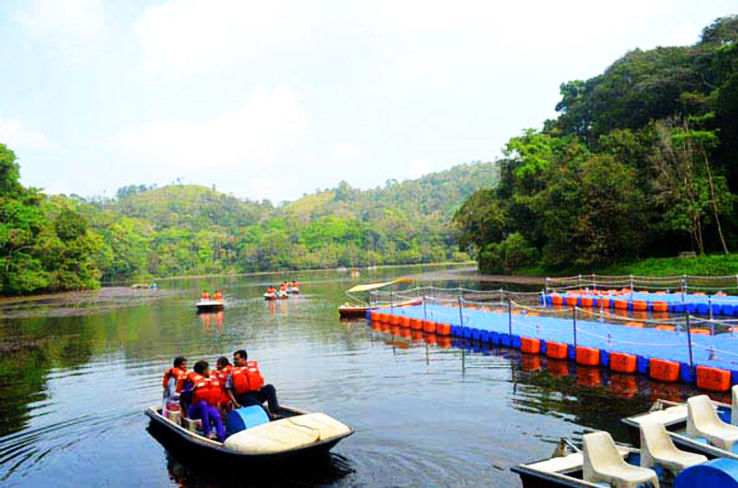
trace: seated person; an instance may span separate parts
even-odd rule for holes
[[[274,295],[275,294],[277,290],[276,289],[273,285],[271,285],[267,288],[266,293],[270,295]]]
[[[208,291],[206,290],[204,290],[201,296],[201,300],[208,300],[210,299],[210,295]]]
[[[213,298],[214,300],[218,301],[222,301],[223,299],[223,295],[221,290],[219,289],[214,293]]]
[[[225,432],[221,416],[217,407],[221,397],[221,387],[218,378],[214,375],[210,375],[209,366],[206,361],[201,360],[195,364],[194,371],[188,374],[183,396],[187,393],[191,396],[191,402],[187,409],[187,416],[192,419],[201,419],[204,437],[212,438],[211,431],[211,422],[215,425],[217,439],[222,443],[225,439]]]
[[[164,375],[162,384],[163,390],[163,408],[167,410],[167,405],[170,403],[179,403],[179,394],[181,391],[182,383],[187,373],[187,360],[181,356],[174,358],[173,367],[168,369]]]
[[[244,350],[239,350],[234,353],[234,365],[226,384],[226,389],[235,409],[242,406],[261,405],[267,401],[269,412],[274,416],[279,410],[279,405],[275,388],[271,384],[265,385],[255,362],[248,364],[247,357],[247,352]]]
[[[230,411],[231,407],[231,400],[227,393],[226,386],[228,379],[231,374],[233,367],[227,358],[222,356],[217,359],[216,365],[218,370],[212,372],[211,375],[215,375],[219,380],[221,388],[221,399],[219,403],[220,408],[226,411]]]

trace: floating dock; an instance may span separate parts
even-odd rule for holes
[[[652,293],[641,291],[622,290],[618,291],[601,291],[584,289],[582,290],[571,290],[560,293],[542,294],[541,299],[542,304],[549,306],[576,306],[584,308],[596,308],[639,311],[679,313],[687,313],[692,315],[738,317],[738,297],[734,296],[660,292]]]
[[[725,391],[738,382],[738,329],[731,326],[731,321],[713,321],[690,318],[685,314],[684,320],[657,321],[624,319],[622,324],[606,322],[592,310],[580,309],[578,304],[558,311],[559,316],[546,316],[545,309],[509,305],[508,309],[473,306],[462,306],[459,298],[459,306],[450,303],[425,303],[421,305],[369,311],[366,316],[373,321],[397,326],[401,328],[435,334],[441,337],[461,338],[482,343],[519,349],[524,354],[545,356],[550,359],[571,360],[582,366],[603,367],[619,373],[643,374],[660,381],[694,383],[700,388],[713,391]]]

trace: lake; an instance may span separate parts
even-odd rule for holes
[[[647,409],[654,397],[691,394],[690,386],[660,384],[641,378],[618,375],[525,357],[513,350],[452,345],[418,333],[403,337],[386,329],[368,327],[366,320],[340,321],[335,307],[344,301],[343,291],[356,283],[412,274],[438,286],[458,286],[446,276],[438,282],[437,268],[408,267],[377,270],[355,279],[336,271],[160,281],[162,291],[92,303],[66,298],[4,304],[7,317],[0,322],[0,486],[167,486],[206,487],[241,484],[252,486],[521,486],[510,466],[550,455],[560,437],[576,438],[591,429],[604,428],[625,442],[626,432],[619,418]],[[258,360],[266,381],[276,386],[282,404],[313,411],[323,411],[353,427],[357,432],[337,446],[326,463],[298,473],[273,473],[260,479],[237,479],[182,460],[181,453],[169,452],[148,432],[144,408],[161,402],[161,377],[176,355],[186,355],[191,366],[201,357],[213,364],[216,358],[245,347],[251,359]],[[194,304],[202,289],[224,289],[227,307],[222,315],[195,315]],[[301,282],[302,295],[278,302],[265,302],[261,296],[266,285],[294,277]],[[499,288],[499,284],[476,283],[471,275],[461,282],[468,287]]]

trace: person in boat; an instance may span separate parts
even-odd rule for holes
[[[287,292],[287,282],[285,281],[284,280],[280,286],[280,292],[285,293]]]
[[[210,295],[208,291],[207,290],[203,290],[203,292],[201,296],[201,300],[208,300],[210,299]]]
[[[173,362],[173,366],[166,371],[164,375],[162,384],[163,390],[163,403],[165,409],[170,402],[179,402],[179,394],[181,391],[181,385],[187,374],[187,360],[182,356],[177,356]]]
[[[229,397],[236,409],[244,406],[259,405],[263,407],[263,403],[267,401],[268,407],[268,411],[274,416],[280,409],[276,391],[273,385],[269,384],[265,385],[257,366],[255,362],[248,363],[247,358],[247,352],[244,350],[238,350],[233,354],[234,364],[226,384]]]
[[[272,295],[276,294],[277,290],[276,289],[273,285],[271,285],[267,288],[266,292],[268,295]]]
[[[188,374],[183,393],[190,397],[190,403],[187,409],[187,414],[190,419],[200,419],[202,423],[204,437],[212,438],[211,423],[216,427],[215,437],[222,443],[225,439],[225,431],[218,405],[221,398],[221,385],[216,375],[211,375],[207,361],[201,360],[194,365],[194,371]]]
[[[290,287],[293,289],[299,289],[299,284],[293,279],[291,283],[290,282]]]
[[[229,377],[231,375],[233,367],[225,356],[222,356],[217,359],[216,364],[217,370],[211,373],[217,376],[221,386],[221,399],[218,406],[223,410],[228,411],[231,407],[231,401],[225,388]]]
[[[221,289],[217,289],[213,296],[213,299],[217,301],[221,301],[223,300],[223,296],[222,291]]]

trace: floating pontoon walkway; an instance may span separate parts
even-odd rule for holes
[[[653,327],[646,327],[643,322],[627,322],[622,325],[598,320],[594,312],[581,309],[566,310],[567,318],[546,316],[528,307],[491,310],[425,302],[421,305],[371,311],[367,315],[371,320],[426,332],[519,349],[524,353],[544,355],[554,359],[568,359],[585,366],[602,366],[621,373],[641,373],[659,381],[696,383],[701,388],[716,391],[727,391],[731,385],[738,383],[738,337],[728,321],[701,321],[700,327],[694,328],[688,317],[684,323],[672,321],[671,325],[653,323]]]

